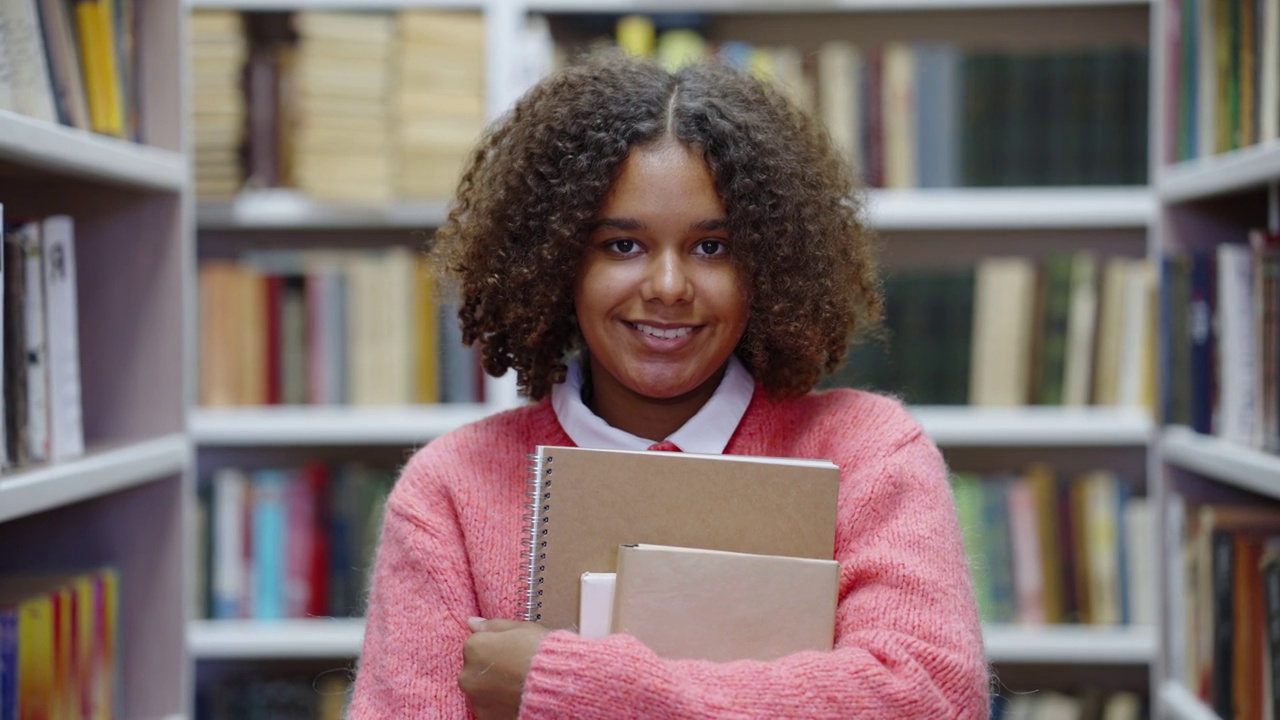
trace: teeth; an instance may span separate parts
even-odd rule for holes
[[[693,329],[689,327],[683,327],[675,329],[662,329],[638,323],[633,324],[638,330],[655,337],[665,339],[672,339],[682,337],[690,333]]]

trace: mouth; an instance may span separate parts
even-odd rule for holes
[[[664,340],[672,340],[681,338],[686,336],[693,332],[698,327],[689,325],[669,327],[661,327],[635,322],[627,322],[626,324],[632,328],[648,336]]]

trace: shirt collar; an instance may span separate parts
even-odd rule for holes
[[[696,414],[666,439],[685,452],[705,454],[722,454],[746,411],[755,391],[755,380],[735,356],[731,355],[721,382],[711,397]],[[552,390],[552,406],[559,422],[571,440],[579,447],[630,450],[646,450],[657,441],[639,437],[610,425],[588,408],[582,400],[583,374],[581,357],[570,360],[565,382],[555,385]]]

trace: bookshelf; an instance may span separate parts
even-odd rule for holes
[[[363,637],[363,622],[357,618],[336,620],[290,620],[275,622],[236,621],[196,621],[189,627],[188,642],[191,653],[199,660],[253,659],[354,658],[360,654]],[[984,631],[988,657],[992,662],[1039,664],[1096,663],[1111,665],[1147,665],[1156,651],[1152,628],[1035,628],[992,626]]]
[[[192,223],[184,126],[185,14],[179,0],[137,2],[134,44],[138,71],[132,78],[138,97],[138,143],[0,110],[0,200],[7,223],[68,216],[75,273],[74,298],[80,416],[84,452],[54,462],[35,462],[3,470],[0,482],[0,575],[82,572],[110,566],[118,573],[116,716],[150,720],[188,718],[191,714],[192,669],[185,645],[185,626],[191,615],[189,511],[194,452],[186,427],[188,348],[186,341]],[[51,379],[51,402],[70,403],[68,374]]]
[[[1145,42],[1150,0],[844,0],[780,2],[756,0],[649,1],[505,0],[379,0],[371,4],[342,0],[186,0],[188,10],[278,11],[431,8],[479,9],[485,14],[488,106],[491,114],[513,101],[524,70],[519,52],[523,20],[532,15],[564,16],[659,11],[700,12],[727,18],[728,32],[744,31],[750,40],[811,45],[805,34],[817,24],[835,23],[815,36],[910,34],[912,40],[969,40],[980,46],[1025,35],[1024,48],[1042,34],[1056,48],[1095,39]],[[868,218],[891,245],[902,236],[923,253],[973,244],[1013,253],[1046,232],[1058,247],[1096,246],[1104,253],[1143,254],[1149,229],[1157,222],[1161,199],[1150,186],[1099,186],[874,190],[868,193]],[[270,457],[273,464],[290,452],[303,459],[326,448],[352,449],[353,453],[407,448],[485,414],[517,405],[514,383],[506,379],[487,382],[485,403],[398,408],[309,406],[190,408],[188,421],[202,475],[212,471],[222,458]],[[408,233],[438,226],[447,210],[443,202],[402,202],[375,209],[329,204],[284,189],[245,191],[232,200],[197,204],[198,257],[221,257],[246,249],[318,247],[357,248],[422,241]],[[1042,452],[1105,463],[1121,456],[1129,466],[1141,466],[1157,428],[1144,411],[1105,407],[999,409],[921,406],[912,409],[938,444],[972,453],[1011,449],[1028,458]],[[311,658],[351,659],[359,653],[363,627],[359,619],[320,619],[271,622],[194,620],[187,627],[187,648],[199,667],[251,661],[282,662]],[[993,625],[986,629],[990,658],[1003,665],[1087,665],[1105,671],[1119,664],[1145,673],[1159,646],[1150,627],[1038,627]],[[784,16],[806,19],[802,29],[791,30],[777,20]],[[1016,18],[1012,29],[990,24],[1007,12]]]

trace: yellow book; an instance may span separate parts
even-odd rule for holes
[[[93,720],[111,720],[115,715],[114,711],[117,703],[118,639],[119,576],[118,571],[112,568],[105,568],[95,577],[101,608],[99,619],[100,635],[97,642],[100,652],[98,657],[97,686],[95,690],[94,715]]]
[[[108,0],[77,0],[75,4],[76,25],[80,44],[80,54],[89,105],[91,127],[96,132],[124,138],[124,118],[111,9]]]
[[[17,683],[18,717],[24,719],[38,719],[61,720],[60,707],[56,701],[56,658],[55,637],[56,633],[55,594],[46,592],[21,600],[17,606]]]
[[[627,54],[638,57],[652,58],[655,54],[656,38],[655,28],[651,19],[643,15],[629,15],[622,18],[617,22],[615,32],[618,47]]]
[[[417,332],[416,347],[417,364],[416,401],[422,404],[432,404],[440,402],[439,381],[439,325],[435,283],[431,269],[424,260],[419,260],[416,275],[417,279],[415,290]]]

